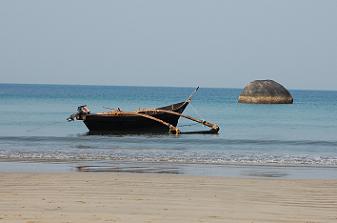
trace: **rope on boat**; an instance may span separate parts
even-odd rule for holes
[[[194,123],[192,124],[187,124],[179,125],[179,127],[188,127],[198,125],[198,123]]]
[[[187,99],[186,102],[191,102],[192,101],[192,97],[196,94],[199,89],[199,86],[198,86]]]
[[[193,111],[199,118],[200,119],[205,119],[203,117],[193,105],[191,102],[189,106]]]

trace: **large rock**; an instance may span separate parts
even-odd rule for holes
[[[287,89],[278,83],[272,80],[256,80],[250,83],[244,88],[239,97],[239,103],[265,104],[292,104],[293,102],[293,98],[292,96]]]

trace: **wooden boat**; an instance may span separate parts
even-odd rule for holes
[[[175,134],[180,134],[181,132],[177,127],[178,121],[180,117],[183,117],[202,124],[210,128],[210,131],[197,133],[217,133],[219,129],[218,125],[214,124],[185,115],[182,114],[191,101],[193,95],[198,89],[185,101],[163,107],[151,109],[141,109],[137,111],[129,112],[123,111],[119,109],[113,110],[107,112],[91,113],[87,106],[85,105],[78,107],[78,111],[70,116],[67,121],[82,120],[89,130],[90,134],[119,133],[117,134],[128,133],[144,133],[149,132],[153,133],[168,132]]]

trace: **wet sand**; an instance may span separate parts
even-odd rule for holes
[[[302,180],[267,178],[240,178],[192,176],[168,174],[105,173],[89,173],[69,172],[67,173],[0,173],[0,222],[22,222],[26,223],[49,222],[250,222],[299,222],[303,223],[332,222],[337,222],[337,180]]]

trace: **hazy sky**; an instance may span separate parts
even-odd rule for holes
[[[97,1],[77,0],[38,1],[34,0],[0,0],[0,83],[27,83],[80,84],[167,86],[240,87],[255,79],[273,79],[291,89],[328,89],[337,90],[337,0],[219,0],[168,0],[164,1],[156,0],[101,0]]]

